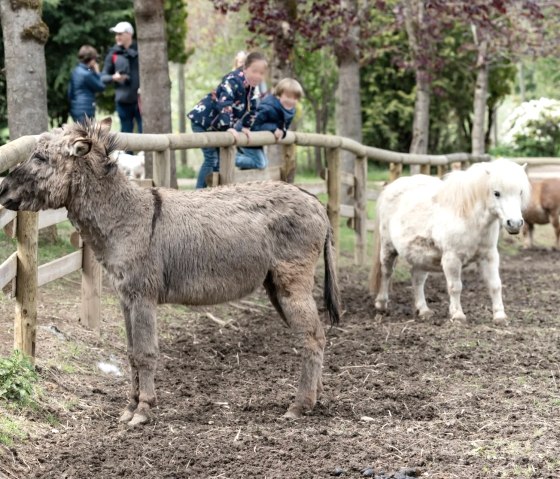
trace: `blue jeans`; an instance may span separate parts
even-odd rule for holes
[[[206,177],[213,172],[219,172],[219,148],[201,148],[203,153],[204,158],[198,176],[196,184],[196,189],[199,189],[207,187],[206,181]],[[203,133],[207,131],[200,125],[192,123],[192,129],[194,133]]]
[[[243,169],[263,169],[267,167],[268,161],[262,147],[248,147],[244,148],[239,148],[237,153],[235,162],[237,167]]]
[[[116,102],[116,107],[117,111],[121,124],[121,132],[132,133],[134,129],[134,120],[136,120],[137,128],[137,133],[142,133],[142,118],[138,107],[138,103],[126,103]]]

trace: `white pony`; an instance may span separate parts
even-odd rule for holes
[[[460,303],[462,267],[476,261],[488,287],[492,302],[494,321],[503,324],[507,320],[502,301],[502,288],[499,273],[499,256],[497,246],[501,225],[511,234],[518,234],[523,224],[522,211],[530,201],[530,184],[524,167],[509,160],[501,159],[490,162],[475,164],[465,171],[458,171],[448,174],[443,181],[437,178],[423,175],[399,178],[384,189],[378,198],[376,224],[376,242],[370,286],[371,292],[376,295],[375,306],[379,311],[387,308],[390,279],[396,258],[400,254],[412,267],[412,278],[416,310],[421,318],[430,318],[434,313],[427,305],[424,294],[424,285],[429,272],[444,270],[450,301],[449,311],[452,320],[464,320],[465,316]]]

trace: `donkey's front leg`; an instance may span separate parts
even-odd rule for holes
[[[133,353],[133,341],[131,319],[131,312],[125,301],[121,301],[121,309],[122,309],[125,322],[125,328],[127,340],[127,353],[130,365],[131,379],[131,389],[129,395],[129,403],[119,419],[120,422],[128,422],[131,420],[138,405],[139,390],[138,377],[138,372],[133,360],[132,351]]]
[[[507,320],[507,317],[505,313],[502,298],[502,285],[499,273],[499,255],[497,249],[492,249],[486,258],[482,259],[479,263],[481,274],[488,288],[492,303],[494,322],[498,324],[506,324]]]
[[[460,298],[462,290],[462,283],[461,279],[462,265],[461,260],[453,253],[444,253],[441,260],[443,269],[446,279],[448,292],[450,299],[450,304],[449,309],[452,321],[464,321],[466,318],[461,306]]]
[[[150,410],[156,402],[154,379],[158,355],[158,344],[156,314],[156,304],[143,300],[135,300],[130,307],[131,312],[132,352],[130,357],[131,369],[135,368],[137,372],[138,390],[138,404],[133,416],[128,425],[133,426],[148,422],[150,415]]]

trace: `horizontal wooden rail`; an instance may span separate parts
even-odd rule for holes
[[[0,266],[0,290],[4,288],[8,284],[16,277],[17,267],[17,253],[15,252],[7,258]]]
[[[39,266],[38,271],[38,286],[41,286],[53,281],[73,272],[80,270],[82,267],[82,249],[52,261],[46,264]]]
[[[66,208],[59,208],[61,209],[52,210],[52,209],[40,211],[38,223],[38,229],[42,229],[59,223],[65,221],[67,218],[67,212]]]

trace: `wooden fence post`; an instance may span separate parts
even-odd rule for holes
[[[333,231],[333,237],[336,250],[335,260],[338,268],[340,253],[340,212],[341,190],[340,167],[340,148],[329,148],[327,151],[327,166],[328,170],[327,179],[327,192],[328,196],[327,211],[328,215]]]
[[[37,300],[38,278],[38,261],[37,257],[38,241],[38,213],[22,211],[18,212],[16,229],[17,233],[17,265],[16,288],[16,309],[14,329],[14,347],[28,356],[34,361],[36,347]]]
[[[155,151],[153,158],[153,179],[155,186],[171,188],[171,158],[170,149],[167,149],[163,151]]]
[[[294,183],[296,171],[296,144],[294,143],[292,144],[282,145],[282,156],[283,160],[282,169],[282,180],[288,183]]]
[[[402,173],[402,164],[398,163],[390,163],[389,168],[389,172],[390,176],[389,181],[391,182],[399,178]]]
[[[229,146],[227,147],[221,147],[219,152],[220,158],[220,169],[219,173],[221,185],[230,184],[234,183],[235,179],[235,168],[236,146]]]
[[[83,243],[82,254],[82,270],[81,307],[80,322],[90,329],[100,333],[101,300],[102,278],[102,272],[100,264],[95,259],[92,249],[87,243]]]
[[[365,264],[367,259],[367,157],[363,156],[358,156],[355,161],[354,209],[355,250],[355,264]]]

